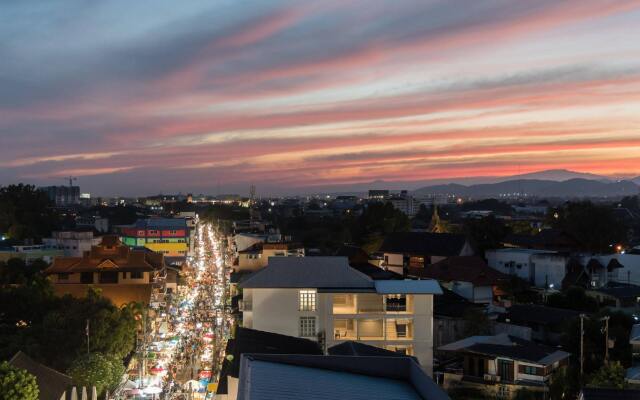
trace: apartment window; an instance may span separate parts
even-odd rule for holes
[[[133,279],[142,279],[143,277],[143,272],[139,271],[134,271],[130,272],[130,278]]]
[[[299,323],[300,337],[316,337],[316,317],[300,317]]]
[[[316,311],[316,290],[299,290],[299,311]]]
[[[408,327],[406,323],[396,322],[396,334],[398,338],[406,338],[407,336]]]
[[[391,312],[407,312],[407,299],[406,295],[388,295],[386,298],[386,311]]]
[[[81,283],[86,284],[92,284],[94,283],[93,278],[93,272],[82,272],[81,275]]]
[[[524,374],[533,375],[539,375],[538,370],[538,368],[534,366],[522,365],[521,365],[519,369],[519,372]]]

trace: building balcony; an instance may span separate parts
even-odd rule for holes
[[[347,319],[335,319],[333,326],[334,340],[384,341],[396,341],[413,340],[413,323],[411,319],[358,319],[351,318]]]
[[[239,311],[243,312],[246,311],[252,311],[252,302],[240,299],[238,301],[238,307]]]

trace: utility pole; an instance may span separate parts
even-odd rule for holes
[[[587,316],[584,314],[580,314],[580,380],[582,385],[583,380],[584,366],[584,318]]]
[[[605,347],[604,364],[608,366],[609,356],[608,352],[609,344],[609,340],[608,335],[609,337],[609,330],[608,332],[609,326],[609,316],[606,316],[601,319],[605,322],[604,332],[605,334]]]
[[[85,332],[87,339],[87,354],[90,354],[90,320],[88,319],[86,319],[86,323]]]

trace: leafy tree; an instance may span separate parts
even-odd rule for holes
[[[89,388],[95,385],[97,393],[101,394],[106,390],[110,390],[116,387],[119,383],[125,371],[125,369],[121,361],[115,358],[104,355],[100,353],[92,353],[78,357],[72,364],[68,371],[68,373],[72,378],[75,385]]]
[[[35,186],[29,185],[19,184],[0,187],[0,232],[6,233],[9,238],[19,240],[27,238],[41,239],[43,237],[48,236],[58,221],[58,217],[52,207],[52,204],[44,192],[36,189]]]
[[[576,396],[580,389],[579,374],[579,368],[575,365],[571,365],[567,367],[557,369],[552,375],[549,386],[549,397],[553,400],[560,400],[576,398]]]
[[[576,241],[581,250],[593,252],[609,252],[613,250],[612,245],[619,243],[625,243],[627,240],[627,232],[625,227],[617,221],[610,207],[603,205],[596,205],[588,201],[581,202],[570,202],[558,208],[551,210],[547,218],[549,223],[555,228],[561,229]]]
[[[532,391],[525,388],[522,388],[517,390],[513,398],[515,400],[536,400],[541,398],[540,394],[537,393]]]
[[[352,221],[351,231],[353,239],[368,252],[377,251],[380,246],[385,235],[395,232],[404,232],[409,231],[411,226],[410,219],[402,212],[393,207],[392,203],[372,203],[367,206],[359,217]]]
[[[7,361],[0,363],[0,400],[37,400],[39,397],[39,389],[35,377],[25,370],[13,367]]]
[[[557,308],[570,309],[578,311],[595,312],[598,310],[598,304],[597,300],[587,295],[584,289],[579,287],[572,287],[562,293],[556,293],[552,294],[547,297],[546,305]]]
[[[481,219],[469,218],[464,220],[463,227],[464,232],[473,242],[479,254],[483,256],[486,250],[493,249],[501,247],[501,241],[505,238],[509,231],[503,221],[498,219],[494,215],[490,215]]]
[[[0,357],[9,357],[18,350],[28,351],[35,359],[58,370],[66,370],[75,358],[86,351],[86,338],[85,334],[86,320],[90,320],[90,339],[91,351],[104,353],[122,359],[134,349],[137,326],[135,307],[117,308],[107,299],[92,291],[86,298],[77,299],[70,296],[54,297],[51,289],[46,282],[42,285],[29,285],[0,289]]]
[[[594,387],[623,389],[625,386],[625,370],[620,362],[612,362],[607,365],[604,365],[591,376],[589,380],[588,386]]]
[[[22,258],[12,258],[5,262],[0,260],[0,284],[31,284],[46,279],[40,274],[44,269],[48,267],[47,263],[40,259],[32,261],[29,265]]]

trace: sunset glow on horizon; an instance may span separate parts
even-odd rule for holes
[[[66,0],[58,2],[13,2],[0,5],[0,185],[22,181],[37,184],[64,184],[64,176],[77,176],[82,189],[99,194],[145,194],[187,191],[213,192],[217,185],[236,192],[253,182],[261,192],[280,193],[336,185],[377,181],[414,181],[522,174],[547,169],[567,169],[615,177],[640,176],[640,0],[591,0],[375,1],[121,1],[91,2]]]

